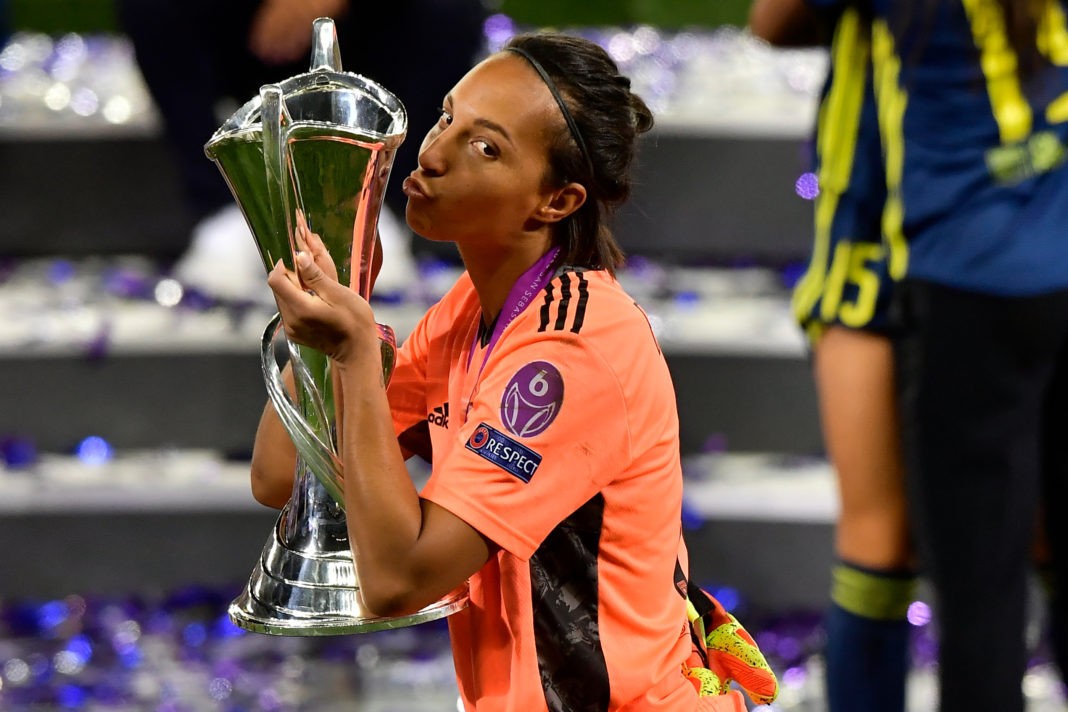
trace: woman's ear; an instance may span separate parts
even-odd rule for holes
[[[546,223],[554,223],[562,220],[575,212],[585,203],[587,196],[586,189],[581,183],[571,182],[549,193],[546,200],[537,210],[534,217]]]

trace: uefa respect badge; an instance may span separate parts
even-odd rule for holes
[[[529,483],[541,464],[542,456],[530,448],[505,435],[489,424],[482,422],[476,428],[466,442],[466,448],[477,455],[525,482]]]

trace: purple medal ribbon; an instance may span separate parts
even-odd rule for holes
[[[479,371],[480,375],[496,343],[507,326],[529,305],[531,301],[552,279],[554,263],[560,251],[560,247],[553,247],[519,277],[509,293],[501,309],[487,345]],[[478,336],[476,332],[469,351],[468,366],[469,371]]]

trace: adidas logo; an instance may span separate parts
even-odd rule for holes
[[[448,429],[449,407],[448,401],[442,406],[436,406],[433,410],[427,417],[427,422]]]

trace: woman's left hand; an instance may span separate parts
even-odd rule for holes
[[[371,306],[353,290],[339,283],[333,263],[320,238],[305,228],[298,227],[299,240],[305,248],[296,255],[296,272],[289,271],[280,261],[268,275],[268,284],[274,292],[287,337],[295,342],[321,351],[342,366],[355,362],[360,358],[380,358],[377,328]]]

